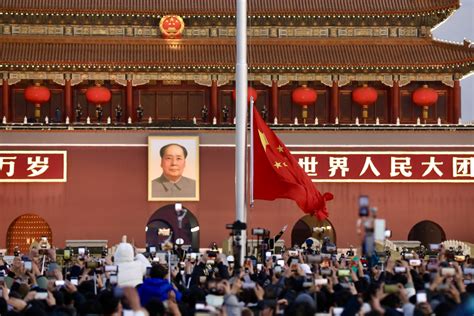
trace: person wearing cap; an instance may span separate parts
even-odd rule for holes
[[[192,198],[196,196],[196,180],[183,176],[183,173],[186,166],[186,159],[188,155],[187,149],[183,146],[175,143],[164,145],[160,150],[162,174],[159,178],[152,180],[151,187],[151,196],[155,198],[168,197],[172,198],[177,197]]]

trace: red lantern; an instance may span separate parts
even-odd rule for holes
[[[101,86],[97,83],[96,86],[91,87],[87,89],[86,93],[86,97],[87,101],[96,105],[96,112],[97,122],[101,122],[103,111],[103,110],[101,105],[109,102],[111,98],[111,93],[109,89]]]
[[[111,98],[111,93],[109,89],[101,86],[100,85],[96,85],[87,89],[86,93],[86,97],[87,101],[98,106],[109,102]]]
[[[308,105],[315,103],[317,99],[317,93],[314,89],[310,88],[309,89],[306,85],[302,85],[302,86],[294,90],[292,94],[292,102],[300,106],[302,106],[302,116],[304,124],[306,124],[306,120],[308,115],[308,110],[307,112]]]
[[[436,103],[438,99],[438,95],[436,91],[432,88],[430,88],[426,85],[422,85],[424,86],[415,90],[412,95],[412,101],[418,106],[422,106],[423,108],[423,117],[425,124],[428,117],[428,107],[431,106]]]
[[[248,87],[248,91],[247,100],[248,104],[250,104],[251,97],[253,97],[254,103],[258,100],[257,99],[258,95],[256,90],[252,87]],[[236,99],[236,89],[234,89],[232,93],[233,100],[235,101]]]
[[[51,94],[49,89],[45,87],[40,85],[39,83],[35,83],[35,85],[27,87],[24,92],[24,96],[26,101],[34,104],[35,106],[35,119],[38,123],[39,122],[41,115],[41,104],[48,102],[50,100]]]
[[[359,87],[355,89],[352,93],[352,100],[356,103],[362,106],[362,116],[364,120],[364,124],[365,123],[368,116],[368,106],[376,102],[378,97],[377,91],[373,88],[366,85],[368,84],[365,84],[361,87]]]

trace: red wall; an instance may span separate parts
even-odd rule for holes
[[[35,147],[26,149],[64,150],[68,151],[68,183],[0,183],[0,247],[5,247],[7,229],[15,218],[26,213],[34,213],[43,217],[51,225],[54,243],[61,247],[66,239],[107,239],[110,244],[118,242],[123,233],[143,247],[145,242],[145,227],[150,216],[159,208],[170,202],[147,202],[147,147],[58,147]],[[339,246],[344,247],[356,243],[355,224],[357,217],[357,201],[360,194],[370,195],[371,206],[378,206],[380,218],[387,218],[387,227],[393,231],[393,240],[405,240],[411,228],[419,221],[431,220],[437,223],[444,229],[447,238],[474,242],[472,211],[474,203],[474,184],[407,184],[387,183],[377,184],[355,183],[329,183],[317,185],[321,192],[333,192],[335,199],[329,203],[330,219],[336,230]],[[200,176],[201,202],[185,202],[184,206],[193,212],[199,220],[201,247],[206,247],[213,241],[220,242],[229,236],[224,224],[235,221],[234,174],[234,147],[200,147]],[[289,246],[292,226],[304,215],[291,200],[265,201],[257,200],[254,208],[248,210],[248,227],[265,227],[276,233],[285,223],[290,225],[284,238]],[[19,147],[8,147],[8,150],[26,150]]]

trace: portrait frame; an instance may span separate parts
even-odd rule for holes
[[[148,177],[147,181],[148,195],[148,201],[173,201],[177,202],[184,201],[199,201],[200,197],[199,162],[199,136],[148,136]],[[162,175],[163,171],[161,165],[160,148],[169,144],[177,144],[185,147],[188,153],[184,169],[182,176],[195,181],[195,185],[194,196],[160,196],[153,191],[153,187],[156,186],[157,179]]]

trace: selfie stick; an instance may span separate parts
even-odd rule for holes
[[[168,280],[171,285],[171,253],[172,252],[168,251]]]
[[[42,263],[41,274],[42,276],[44,273],[45,262],[46,258],[45,260],[45,255],[43,255]]]

